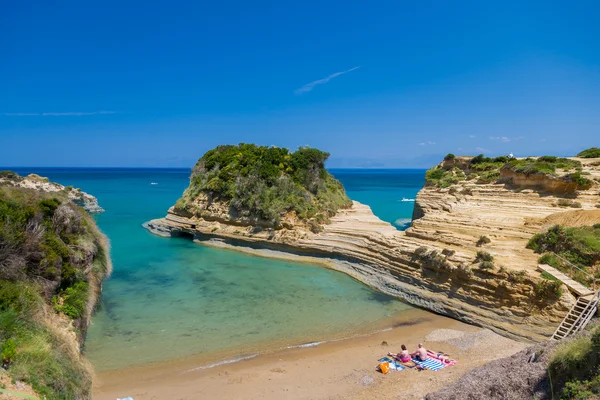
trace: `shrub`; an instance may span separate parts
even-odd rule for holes
[[[588,149],[587,149],[577,154],[577,157],[586,158],[600,158],[600,148],[593,147]]]
[[[520,283],[524,282],[527,276],[527,271],[523,270],[517,271],[512,270],[507,272],[507,280],[512,283]]]
[[[589,226],[565,228],[559,225],[555,225],[543,233],[534,235],[527,244],[527,248],[534,250],[537,253],[553,252],[559,254],[564,258],[573,263],[582,266],[590,267],[600,260],[600,232],[592,227]]]
[[[466,187],[462,189],[460,193],[464,195],[473,195],[473,192],[471,188],[467,187]]]
[[[544,156],[536,159],[531,158],[523,159],[513,159],[506,163],[503,168],[528,175],[534,174],[553,175],[555,174],[557,168],[581,170],[582,167],[580,161],[572,160],[565,158],[559,158],[551,156]]]
[[[561,297],[563,293],[562,288],[562,282],[558,280],[554,279],[551,280],[547,279],[540,279],[534,287],[534,296],[541,301],[553,302],[557,300]]]
[[[74,319],[82,317],[85,310],[88,292],[88,284],[84,282],[78,282],[64,291],[58,296],[54,298],[54,305],[56,310]]]
[[[582,206],[580,202],[578,202],[568,199],[559,199],[556,204],[561,207],[581,208]]]
[[[491,270],[495,269],[495,266],[493,262],[491,261],[484,261],[480,263],[479,268],[479,269],[484,270]]]
[[[483,246],[483,245],[491,243],[491,241],[487,236],[483,235],[484,236],[480,236],[479,240],[476,242],[476,246],[479,247]]]
[[[495,259],[494,258],[490,253],[483,251],[478,251],[476,255],[475,261],[478,262],[485,262],[483,261],[491,262]]]
[[[454,154],[450,153],[448,154],[444,157],[444,161],[449,161],[454,160],[456,156]]]
[[[476,183],[481,184],[486,184],[491,183],[497,181],[500,177],[500,172],[496,170],[491,170],[493,171],[486,171],[481,174],[478,179]]]
[[[565,342],[556,349],[549,363],[548,372],[553,383],[553,388],[556,394],[562,392],[561,398],[565,399],[582,398],[590,398],[588,393],[600,394],[600,372],[598,368],[600,364],[600,328],[596,327],[589,337],[584,336]]]
[[[4,341],[0,347],[1,353],[1,358],[3,365],[8,366],[13,362],[16,356],[16,344],[13,338],[9,338]]]
[[[449,257],[453,256],[456,253],[455,250],[447,249],[443,249],[442,252],[442,254],[448,257]]]
[[[414,253],[417,255],[421,256],[428,252],[428,248],[425,246],[421,246],[416,249],[415,249]]]
[[[578,189],[586,189],[590,187],[592,183],[593,182],[589,179],[582,176],[581,172],[575,172],[577,173],[570,174],[565,176],[564,179],[567,181],[576,183]]]
[[[436,186],[442,188],[446,188],[450,186],[466,179],[466,177],[461,170],[446,170],[438,166],[436,166],[427,171],[425,175],[426,181],[426,186]]]

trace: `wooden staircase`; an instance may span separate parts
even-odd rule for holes
[[[600,289],[599,291],[590,295],[582,296],[578,298],[576,303],[572,308],[553,334],[552,339],[558,340],[584,329],[591,319],[596,313],[600,299]]]
[[[584,329],[591,319],[596,313],[598,309],[600,301],[600,290],[594,291],[575,281],[558,270],[548,265],[540,264],[538,270],[549,273],[566,285],[571,292],[578,296],[576,304],[572,308],[565,317],[552,336],[552,339],[559,340]],[[591,275],[594,290],[596,290],[596,282]],[[588,274],[576,266],[569,263],[573,267],[586,274]],[[563,259],[567,263],[569,262]]]

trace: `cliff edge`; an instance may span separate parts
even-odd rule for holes
[[[210,207],[203,207],[202,213],[183,212],[179,206],[172,207],[165,218],[153,220],[145,224],[150,231],[163,236],[188,236],[199,242],[221,246],[229,246],[267,256],[288,257],[319,263],[343,272],[378,290],[420,307],[470,323],[488,327],[504,335],[534,341],[548,339],[574,302],[574,297],[566,290],[547,284],[536,270],[538,256],[526,246],[531,236],[550,225],[547,219],[567,211],[574,203],[583,213],[596,208],[599,199],[600,160],[577,159],[563,168],[577,168],[577,172],[557,174],[521,169],[521,163],[498,159],[493,167],[476,172],[471,157],[452,157],[434,168],[434,178],[428,171],[428,183],[417,195],[412,226],[403,233],[376,217],[368,206],[355,202],[348,208],[340,208],[316,229],[311,229],[303,223],[284,224],[277,227],[260,226],[229,213],[231,203],[216,200],[209,189],[195,193],[198,204],[207,204],[205,199],[212,199]]]
[[[19,391],[27,384],[43,399],[91,399],[92,369],[81,353],[81,347],[94,309],[99,299],[103,280],[111,271],[108,240],[98,229],[93,219],[78,205],[80,200],[97,205],[94,198],[78,190],[67,188],[34,175],[24,178],[10,172],[3,172],[0,181],[0,345],[2,368],[1,380],[7,375]]]

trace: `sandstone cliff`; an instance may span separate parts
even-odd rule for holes
[[[569,211],[563,205],[577,205],[582,211],[595,209],[600,200],[597,181],[584,191],[571,186],[557,193],[555,179],[536,176],[533,185],[526,174],[512,173],[511,179],[499,183],[479,184],[471,180],[457,182],[446,188],[424,187],[417,196],[412,226],[403,233],[377,218],[366,205],[355,202],[350,209],[339,210],[321,232],[315,233],[299,225],[275,230],[263,229],[236,221],[235,225],[218,215],[210,216],[210,206],[201,195],[196,199],[198,207],[206,211],[202,216],[181,215],[172,207],[165,218],[153,220],[144,225],[151,231],[161,235],[187,235],[200,242],[224,246],[231,246],[269,256],[296,255],[298,259],[321,263],[345,273],[376,289],[418,306],[471,323],[488,327],[505,335],[539,341],[549,337],[572,305],[574,298],[565,290],[559,299],[547,299],[536,291],[539,274],[536,270],[538,256],[524,247],[530,237],[548,224],[548,216]],[[582,173],[596,180],[600,178],[600,160],[582,160]],[[494,265],[484,267],[475,260],[478,250],[484,250],[494,257]],[[477,242],[483,234],[492,241],[478,248]],[[216,210],[227,210],[227,204],[219,204]]]

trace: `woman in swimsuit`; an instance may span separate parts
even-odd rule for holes
[[[398,360],[404,363],[411,361],[411,358],[409,353],[405,345],[403,343],[401,346],[402,351],[401,352],[396,354],[392,353],[388,353],[388,355],[393,357]]]

